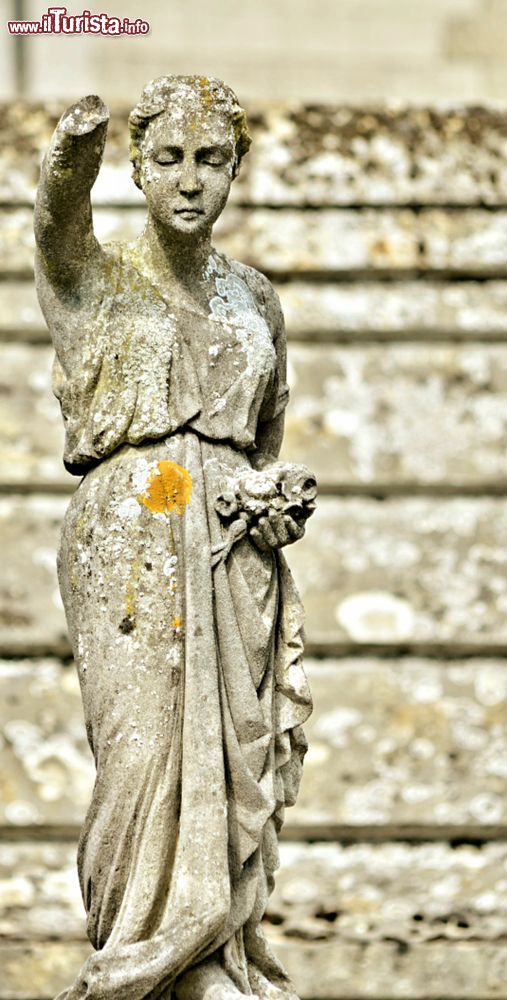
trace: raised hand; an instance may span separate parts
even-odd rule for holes
[[[106,138],[109,111],[99,97],[90,94],[68,108],[58,122],[42,165],[34,216],[34,226],[37,249],[36,268],[37,278],[40,283],[40,295],[44,297],[43,282],[49,283],[53,288],[76,289],[83,280],[85,272],[96,271],[101,251],[93,233],[90,192],[99,171]]]

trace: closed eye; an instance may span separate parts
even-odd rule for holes
[[[215,148],[210,149],[203,149],[199,151],[198,156],[200,162],[210,166],[219,167],[223,166],[228,161],[228,150],[224,150]]]
[[[183,158],[183,150],[176,148],[167,148],[157,153],[154,157],[155,162],[161,165],[169,165],[182,162]]]
[[[214,147],[210,148],[202,148],[195,153],[195,158],[198,164],[204,164],[212,167],[219,168],[225,165],[232,155],[232,151],[228,147],[223,149],[221,148]],[[184,150],[179,147],[171,147],[167,146],[154,152],[153,161],[162,166],[181,164],[184,159]]]

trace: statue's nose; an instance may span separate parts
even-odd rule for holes
[[[196,163],[187,161],[183,163],[180,175],[180,191],[185,194],[194,194],[200,191],[202,186],[199,177]]]

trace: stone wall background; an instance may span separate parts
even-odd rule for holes
[[[19,94],[19,84],[22,79],[25,96],[37,99],[80,96],[92,87],[107,101],[134,102],[147,77],[172,72],[199,72],[224,78],[246,100],[284,100],[368,102],[391,98],[414,101],[463,101],[504,100],[507,95],[507,0],[365,0],[211,0],[141,0],[109,0],[105,5],[66,3],[70,13],[104,10],[116,16],[143,17],[152,24],[151,35],[136,38],[64,37],[29,37],[16,44],[2,29],[0,33],[0,97],[11,98]],[[45,0],[1,0],[2,20],[15,16],[39,18],[49,5]]]
[[[507,114],[504,96],[507,79],[507,0],[298,0],[277,2],[172,0],[169,4],[111,0],[106,11],[151,20],[153,32],[145,39],[28,38],[20,44],[0,33],[0,264],[0,1000],[49,1000],[68,983],[87,950],[75,866],[76,837],[88,802],[93,774],[56,581],[55,550],[60,521],[75,482],[62,469],[60,416],[50,391],[51,349],[33,289],[31,215],[39,161],[59,113],[72,97],[96,90],[114,107],[106,161],[94,192],[96,231],[101,240],[137,233],[143,221],[142,200],[129,179],[125,114],[149,76],[169,71],[213,73],[226,79],[248,104],[255,141],[216,239],[222,249],[265,270],[281,294],[287,322],[292,389],[284,454],[314,466],[321,483],[320,506],[304,540],[289,556],[308,610],[308,670],[317,708],[308,728],[311,746],[298,806],[288,812],[278,881],[266,925],[304,1000],[507,1000],[507,528],[505,443],[507,419]],[[32,0],[4,0],[5,16],[38,17],[47,7]]]

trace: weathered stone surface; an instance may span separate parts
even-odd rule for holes
[[[445,646],[455,648],[490,649],[507,644],[507,580],[504,569],[507,558],[507,505],[504,498],[467,498],[445,499],[407,497],[386,499],[322,497],[305,539],[288,554],[307,609],[309,641],[349,647],[359,644]],[[66,650],[63,613],[56,595],[55,550],[61,517],[68,501],[64,498],[10,496],[0,500],[0,536],[5,562],[4,582],[0,595],[0,649],[22,652],[26,649],[43,651]]]
[[[507,659],[451,661],[404,657],[394,660],[360,658],[331,661],[308,661],[307,668],[316,707],[306,727],[310,746],[297,805],[286,814],[291,829],[375,827],[435,829],[441,826],[457,829],[501,825],[506,822],[505,781],[507,774]]]
[[[266,930],[304,997],[356,998],[434,998],[444,996],[462,998],[504,997],[505,946],[503,942],[507,908],[506,843],[480,848],[463,846],[453,850],[443,843],[415,846],[396,844],[350,846],[281,844],[281,867],[268,908]],[[5,940],[0,950],[3,972],[0,988],[1,1000],[48,1000],[74,973],[89,948],[84,942],[84,915],[74,868],[75,845],[45,844],[5,844],[0,847],[0,931]],[[58,943],[46,940],[58,935]]]
[[[355,829],[419,830],[419,835],[438,836],[438,829],[480,835],[481,828],[499,827],[506,822],[505,788],[507,748],[507,661],[499,659],[444,661],[405,657],[395,661],[360,658],[331,661],[307,661],[306,667],[314,699],[314,715],[305,727],[310,742],[298,804],[286,812],[287,831],[292,837],[321,830],[354,833]],[[85,735],[76,669],[49,660],[0,662],[1,802],[0,825],[15,828],[49,825],[76,829],[84,818],[94,779],[94,768]]]
[[[7,340],[49,341],[49,334],[38,303],[33,279],[23,281],[11,281],[7,280],[0,283],[0,339]]]
[[[331,209],[300,211],[292,209],[244,209],[232,207],[226,210],[216,229],[215,243],[218,248],[233,257],[273,275],[335,275],[371,272],[396,275],[402,272],[440,273],[470,276],[501,277],[506,276],[507,215],[506,211],[424,209],[419,212],[408,209]],[[27,276],[31,273],[33,257],[32,211],[26,207],[13,210],[1,209],[0,271],[7,275]],[[145,210],[136,208],[127,211],[113,208],[97,208],[93,215],[96,236],[102,243],[112,240],[132,240],[143,230]]]
[[[0,938],[29,941],[55,939],[63,941],[86,940],[85,913],[80,891],[76,867],[77,843],[40,842],[8,843],[0,843]]]
[[[0,824],[13,827],[36,826],[44,824],[80,827],[91,797],[94,777],[94,766],[86,738],[77,673],[73,665],[65,667],[55,660],[46,659],[35,661],[22,660],[0,661],[1,718],[0,781]]]
[[[507,913],[506,844],[502,843],[481,847],[461,846],[455,849],[443,842],[413,846],[404,843],[366,844],[343,846],[336,844],[282,844],[281,867],[277,875],[275,890],[268,907],[267,917],[284,936],[308,941],[338,938],[348,942],[396,940],[410,946],[420,941],[469,939],[488,941],[504,938]],[[442,984],[443,996],[452,993],[451,983]]]
[[[36,292],[56,346],[55,378],[65,420],[65,466],[87,474],[65,517],[59,548],[59,581],[81,685],[84,712],[97,766],[88,821],[80,841],[79,864],[91,940],[99,950],[69,992],[147,998],[174,988],[179,1000],[192,1000],[218,981],[221,993],[233,988],[234,970],[222,961],[223,928],[248,926],[253,934],[263,912],[245,901],[241,868],[244,863],[262,895],[274,865],[263,849],[265,824],[296,795],[301,765],[299,729],[312,712],[311,698],[297,650],[302,649],[303,610],[283,564],[259,555],[299,539],[315,506],[316,480],[308,468],[273,460],[284,430],[277,417],[287,403],[285,338],[280,307],[267,279],[213,251],[210,230],[224,208],[237,167],[251,140],[236,95],[221,81],[174,76],[148,82],[129,120],[135,180],[147,200],[147,221],[138,240],[100,251],[92,230],[88,198],[101,164],[109,112],[98,96],[87,96],[68,109],[55,130],[42,168],[34,214]],[[255,969],[245,964],[245,993],[256,991]],[[261,968],[268,983],[281,980],[268,960]],[[288,745],[282,760],[273,750],[282,734]],[[254,468],[242,452],[250,445],[256,447]],[[249,531],[255,544],[231,549]],[[284,678],[277,693],[275,674]]]
[[[51,1000],[59,992],[66,988],[92,950],[91,946],[82,942],[58,942],[46,941],[42,943],[16,942],[0,943],[0,966],[2,973],[0,980],[0,1000]]]
[[[275,889],[267,907],[266,924],[276,936],[296,941],[376,942],[396,939],[410,947],[421,942],[470,940],[490,942],[504,938],[507,913],[507,846],[504,842],[478,847],[464,845],[454,849],[442,842],[420,845],[397,843],[351,845],[282,843]],[[76,844],[20,842],[0,844],[0,935],[5,939],[33,941],[51,939],[74,940],[85,939],[85,917],[75,866]]]
[[[507,126],[503,109],[459,106],[441,109],[393,106],[356,108],[296,104],[263,109],[248,108],[254,143],[232,195],[236,199],[260,205],[435,204],[507,204],[507,182],[504,165]],[[17,102],[1,105],[0,122],[4,144],[0,153],[1,199],[5,201],[25,201],[33,199],[38,176],[38,166],[63,105]],[[112,115],[104,167],[93,193],[96,200],[105,203],[139,202],[140,198],[130,178],[127,147],[127,108]]]
[[[504,338],[507,330],[507,281],[485,281],[435,282],[427,281],[384,282],[317,284],[294,281],[278,286],[289,336],[301,338],[318,336],[330,340],[369,338],[374,337],[380,339],[441,338],[456,337],[464,339]]]
[[[46,497],[38,495],[26,499],[16,496],[0,498],[0,548],[3,554],[3,570],[0,588],[0,650],[12,652],[29,648],[33,644],[34,649],[43,652],[48,649],[65,653],[69,651],[63,608],[59,592],[56,573],[56,553],[62,517],[68,502],[68,498]]]
[[[292,831],[363,827],[471,831],[504,823],[505,660],[439,663],[422,660],[358,660],[308,665],[316,702],[306,774],[298,806],[286,815]],[[404,845],[318,850],[309,858],[295,845],[281,845],[285,864],[270,912],[278,948],[304,997],[441,997],[501,997],[505,991],[507,960],[500,927],[505,925],[504,844],[491,856],[467,847],[466,857],[437,844],[418,855]],[[293,559],[301,589],[308,589],[310,641],[349,646],[373,643],[493,647],[506,644],[504,566],[506,527],[503,501],[322,501],[322,518]],[[463,350],[444,345],[430,352],[420,347],[325,352],[298,346],[292,354],[294,389],[286,451],[291,458],[313,454],[326,485],[438,484],[501,486],[505,380],[504,348]],[[221,245],[231,253],[277,273],[334,273],[437,271],[454,274],[504,274],[507,225],[503,213],[461,212],[253,212],[234,210],[224,225]],[[505,174],[493,176],[506,138],[492,151],[485,131],[472,169],[473,137],[456,112],[438,151],[444,168],[436,170],[430,154],[419,169],[378,120],[351,143],[356,173],[346,177],[344,145],[329,158],[329,140],[319,150],[319,108],[306,123],[314,151],[301,140],[300,161],[284,159],[286,116],[272,123],[257,171],[236,185],[236,195],[257,204],[327,204],[368,202],[426,201],[472,201],[479,190],[498,205]],[[5,665],[20,672],[8,680],[4,825],[75,824],[88,798],[92,774],[74,672],[47,662]],[[505,282],[427,283],[315,286],[302,282],[280,287],[290,333],[296,336],[501,337],[505,331]],[[60,855],[44,845],[44,855],[11,856],[19,872],[13,884],[0,868],[0,889],[10,900],[2,931],[27,939],[2,955],[8,986],[0,985],[0,1000],[49,996],[68,984],[84,955],[71,940],[82,935],[71,846]],[[57,598],[52,551],[61,511],[35,497],[32,507],[14,497],[14,517],[7,516],[6,554],[21,552],[18,570],[9,568],[3,595],[4,649],[66,649],[62,615],[49,603]],[[0,415],[7,444],[2,482],[59,484],[53,411],[37,408],[43,392],[49,401],[47,370],[25,364],[31,355],[13,351],[2,379],[6,403]],[[46,336],[28,298],[20,304],[20,285],[5,283],[7,308],[0,322],[4,336],[18,329],[26,338]],[[32,252],[21,215],[6,232],[3,275],[29,273]],[[96,212],[99,238],[138,233],[140,213]],[[29,942],[62,923],[69,942],[40,950]],[[113,164],[103,178],[120,203],[131,180]],[[16,408],[8,389],[26,373],[27,393]],[[452,134],[462,143],[463,164],[452,158],[457,147]],[[27,439],[26,412],[38,415]],[[436,119],[428,117],[425,133],[434,136]]]
[[[367,944],[343,943],[332,941],[316,943],[291,942],[275,937],[273,941],[277,954],[286,966],[302,998],[325,997],[331,1000],[430,1000],[441,1000],[444,996],[453,1000],[504,1000],[507,996],[507,949],[504,943],[493,945],[482,942],[429,942],[408,948],[397,940]]]
[[[18,343],[2,346],[2,368],[0,374],[0,483],[66,485],[72,490],[77,484],[77,480],[65,471],[62,460],[63,446],[63,427],[58,403],[51,390],[51,371],[53,352],[51,348]]]
[[[455,108],[442,111],[423,108],[402,108],[398,105],[381,110],[317,106],[267,112],[252,149],[253,155],[244,178],[244,197],[256,204],[299,205],[353,204],[461,203],[474,204],[481,203],[500,204],[507,193],[507,184],[503,162],[507,128],[504,113],[477,108]]]
[[[422,344],[332,348],[322,345],[304,346],[294,342],[289,348],[289,379],[293,396],[287,414],[283,454],[286,459],[304,463],[314,469],[321,483],[344,489],[436,485],[445,489],[476,488],[507,482],[504,446],[507,429],[507,347],[486,345],[476,346]],[[0,380],[0,483],[75,489],[76,479],[66,472],[62,464],[63,436],[59,407],[51,392],[50,375],[53,354],[50,348],[18,343],[3,346]]]
[[[325,643],[358,643],[444,645],[455,648],[490,648],[507,642],[507,581],[505,570],[507,555],[507,505],[505,499],[484,498],[439,500],[428,498],[384,499],[350,498],[339,500],[323,497],[304,541],[289,554],[307,611],[309,639],[319,638]]]
[[[398,282],[313,283],[306,281],[293,281],[275,286],[281,299],[289,339],[341,340],[402,339],[503,339],[507,334],[507,281],[496,280],[476,282],[471,280],[457,282],[407,281]],[[0,281],[0,340],[49,341],[49,335],[40,310],[32,281]]]
[[[33,211],[21,208],[15,209],[1,209],[0,268],[7,276],[14,275],[29,275],[33,272],[34,241],[31,220]]]
[[[451,942],[433,941],[420,943],[407,947],[396,939],[369,943],[343,942],[338,940],[311,942],[292,941],[277,934],[275,929],[269,936],[278,957],[282,960],[303,1000],[325,997],[332,1000],[441,1000],[443,995],[458,1000],[507,1000],[507,949],[503,943],[465,941]],[[3,975],[0,984],[0,1000],[50,1000],[72,980],[91,949],[87,944],[74,942],[8,942],[0,945],[0,959]]]
[[[506,482],[505,441],[507,430],[507,348],[494,346],[413,345],[355,348],[306,347],[292,344],[289,353],[289,380],[292,390],[283,449],[292,460],[307,462],[315,471],[320,482],[337,487],[435,485],[448,489]]]
[[[387,210],[375,209],[352,210],[328,209],[306,211],[257,209],[248,211],[233,208],[217,230],[217,245],[232,256],[272,274],[343,274],[377,272],[395,275],[400,272],[439,272],[461,275],[504,276],[507,239],[507,213],[500,211],[493,213],[478,209],[447,211],[443,209],[424,209],[418,212],[408,209]]]

